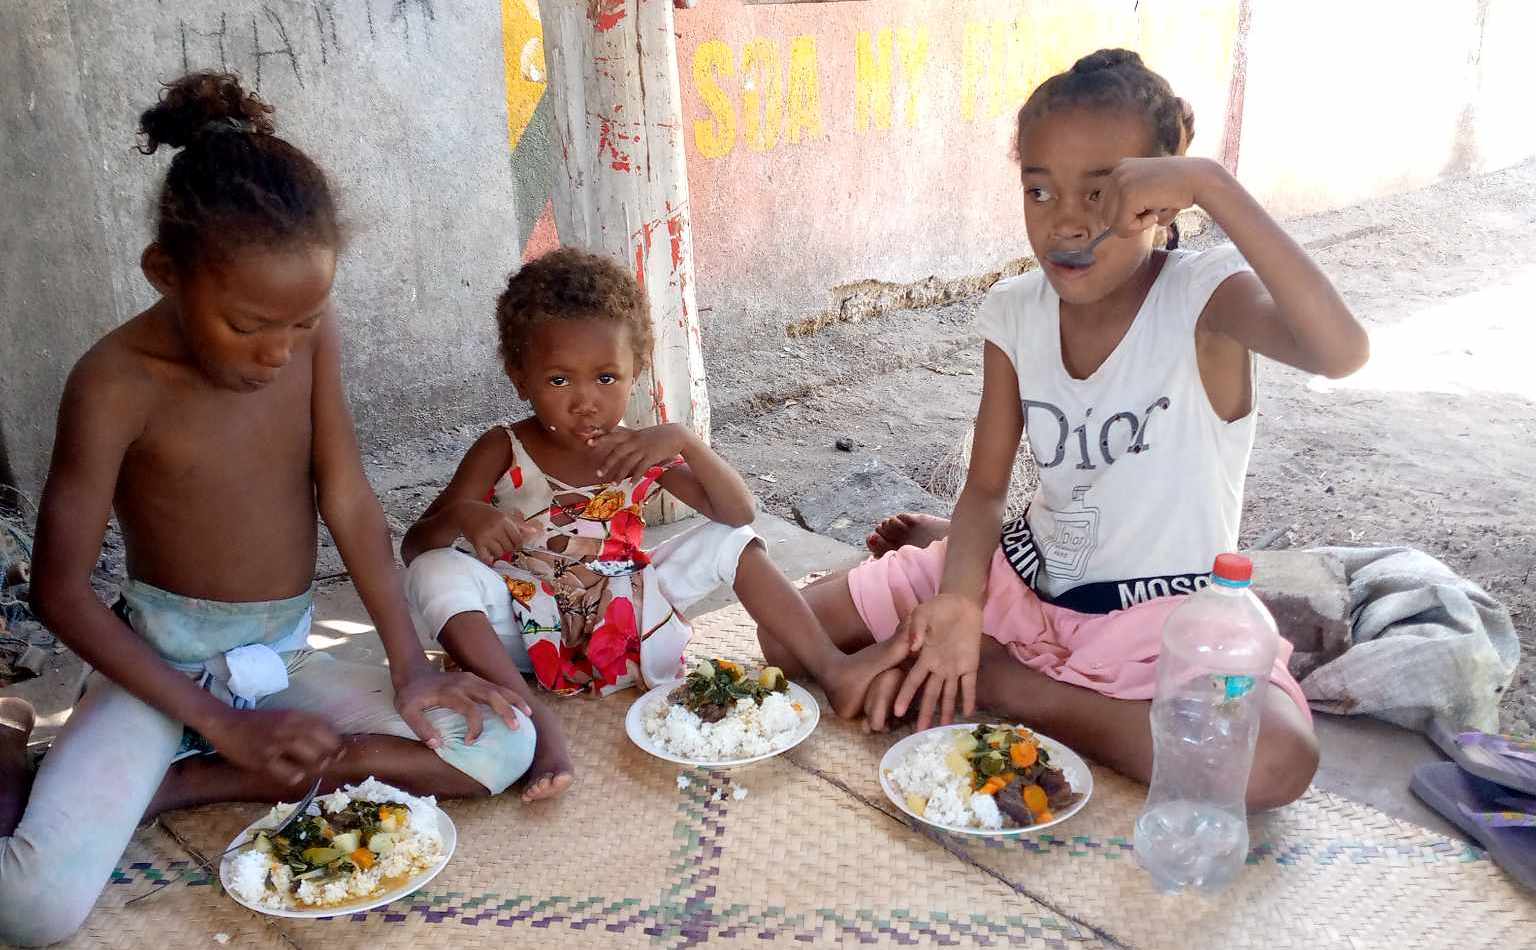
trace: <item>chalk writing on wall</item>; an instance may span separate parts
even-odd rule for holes
[[[213,69],[239,72],[257,90],[276,81],[287,81],[302,89],[322,69],[367,45],[392,38],[407,47],[430,44],[437,13],[432,0],[311,0],[307,3],[242,5],[206,15],[180,17],[174,29],[180,70]]]

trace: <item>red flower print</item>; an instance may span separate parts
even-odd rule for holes
[[[610,683],[619,681],[628,671],[627,657],[639,650],[639,630],[633,603],[626,597],[614,597],[605,612],[603,622],[593,631],[586,648],[586,656],[600,680]]]
[[[609,532],[600,555],[600,560],[611,561],[634,560],[641,564],[650,563],[641,550],[644,538],[644,521],[639,515],[627,508],[616,513],[608,524]]]
[[[631,497],[632,503],[637,505],[645,503],[650,494],[653,486],[666,471],[683,463],[684,459],[679,456],[663,465],[653,466],[647,470],[632,492]]]
[[[562,649],[555,641],[541,640],[528,645],[527,651],[536,676],[540,684],[547,689],[556,689],[559,684],[562,661]]]

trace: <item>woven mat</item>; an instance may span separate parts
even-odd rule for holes
[[[1512,884],[1480,851],[1317,790],[1276,814],[1253,819],[1249,866],[1233,887],[1218,898],[1160,896],[1135,864],[1128,835],[1144,794],[1143,787],[1096,768],[1094,798],[1060,833],[987,843],[910,826],[879,790],[875,767],[892,737],[869,736],[825,714],[817,733],[791,754],[733,773],[682,771],[640,753],[622,735],[626,697],[558,703],[581,772],[573,789],[559,800],[525,808],[513,798],[447,804],[459,831],[459,848],[443,875],[412,896],[371,912],[318,921],[279,920],[249,913],[224,896],[207,874],[197,870],[131,907],[124,902],[214,854],[261,810],[253,806],[216,806],[169,815],[138,833],[85,929],[67,947],[209,947],[222,934],[230,947],[662,947],[833,944],[1061,947],[1295,947],[1532,946],[1536,932],[1536,900]],[[737,607],[701,618],[693,653],[756,659],[752,626]]]

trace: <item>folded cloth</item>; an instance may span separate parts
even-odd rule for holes
[[[1498,704],[1503,691],[1509,685],[1519,658],[1519,640],[1508,610],[1479,586],[1426,553],[1406,547],[1381,548],[1322,548],[1319,552],[1337,557],[1344,564],[1352,606],[1352,647],[1301,680],[1301,688],[1314,709],[1327,713],[1369,715],[1421,732],[1437,717],[1457,729],[1498,730]]]
[[[231,693],[244,703],[254,706],[261,698],[284,691],[289,685],[287,665],[277,648],[263,644],[253,644],[230,649],[223,656],[228,671],[227,686]],[[295,644],[291,649],[302,649],[306,647],[310,615],[306,615],[301,628],[296,628],[292,636]]]

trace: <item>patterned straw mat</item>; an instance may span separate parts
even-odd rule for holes
[[[640,753],[622,734],[627,697],[559,703],[581,772],[570,794],[527,808],[512,799],[447,804],[459,831],[459,848],[446,870],[422,891],[378,910],[321,921],[290,921],[250,914],[222,894],[200,865],[261,811],[254,806],[220,806],[173,814],[139,831],[85,929],[65,947],[265,947],[657,947],[861,944],[949,946],[1243,948],[1536,946],[1536,900],[1509,881],[1480,851],[1317,790],[1276,814],[1253,819],[1249,866],[1234,886],[1218,898],[1160,896],[1133,861],[1129,836],[1144,790],[1104,769],[1096,769],[1094,799],[1058,833],[985,843],[910,826],[879,790],[877,764],[892,737],[869,736],[825,713],[817,732],[793,753],[736,773],[685,772]],[[750,622],[735,606],[700,619],[694,651],[754,661],[759,657]],[[125,901],[190,868],[192,872],[131,907]]]

